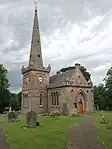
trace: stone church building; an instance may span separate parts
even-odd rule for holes
[[[31,46],[30,54],[29,59],[29,63],[28,67],[25,68],[24,66],[22,67],[21,72],[23,74],[22,95],[22,99],[21,110],[23,114],[32,110],[37,112],[38,113],[44,113],[56,111],[62,113],[63,113],[65,106],[68,113],[68,114],[72,114],[75,112],[83,113],[87,112],[91,112],[93,109],[94,102],[93,97],[93,88],[91,80],[87,82],[80,70],[80,64],[75,64],[75,68],[74,70],[70,70],[62,73],[51,76],[50,75],[51,68],[50,64],[46,69],[43,65],[42,53],[39,29],[38,18],[37,13],[37,9],[36,7],[35,12],[33,28]]]

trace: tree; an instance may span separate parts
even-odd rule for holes
[[[107,101],[106,96],[106,90],[103,84],[99,84],[98,86],[94,86],[94,101],[96,109],[97,107],[98,106],[100,110],[106,110],[106,99]]]
[[[87,69],[82,66],[81,65],[80,69],[83,75],[88,82],[89,80],[91,75],[90,75],[88,71],[87,73]],[[63,68],[58,71],[57,70],[57,74],[58,74],[71,70],[75,69],[75,66],[68,66],[70,67]]]
[[[18,97],[16,93],[10,93],[11,97],[10,104],[11,109],[16,111],[18,108]]]
[[[108,89],[112,89],[112,67],[107,71],[106,76],[104,79],[105,83],[105,87]]]
[[[21,104],[22,96],[22,92],[19,92],[18,95],[19,109],[21,109]]]
[[[102,84],[97,85],[99,86],[94,86],[94,99],[95,105],[98,105],[99,107],[99,109],[105,110],[109,109],[107,110],[112,110],[112,66],[107,72],[105,77],[104,80],[104,85]]]
[[[106,91],[106,95],[107,101],[106,103],[109,110],[112,110],[112,67],[107,71],[106,76],[104,79]]]
[[[9,89],[9,83],[8,82],[7,75],[8,71],[6,70],[2,64],[0,64],[0,113],[3,113],[6,106],[7,107],[9,105],[10,97],[10,93],[8,87]]]
[[[81,65],[80,69],[82,73],[86,80],[87,81],[89,81],[90,77],[91,76],[89,72],[87,72],[87,69],[82,66]]]
[[[21,92],[17,93],[19,94],[13,93],[9,93],[11,94],[11,98],[10,103],[11,109],[17,111],[21,109]]]

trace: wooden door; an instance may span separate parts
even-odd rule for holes
[[[78,107],[78,111],[81,115],[83,112],[83,103],[81,102],[79,102]]]

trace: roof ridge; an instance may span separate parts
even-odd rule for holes
[[[57,74],[50,76],[51,77],[60,75],[74,70],[76,69],[70,69],[72,70],[68,70],[64,72]]]

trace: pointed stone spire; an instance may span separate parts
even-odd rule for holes
[[[38,20],[37,9],[37,3],[34,4],[36,4],[35,9],[34,23],[33,26],[32,38],[31,45],[30,55],[29,62],[29,67],[42,68],[43,68],[43,62],[42,58],[41,45],[40,39],[39,26]]]

